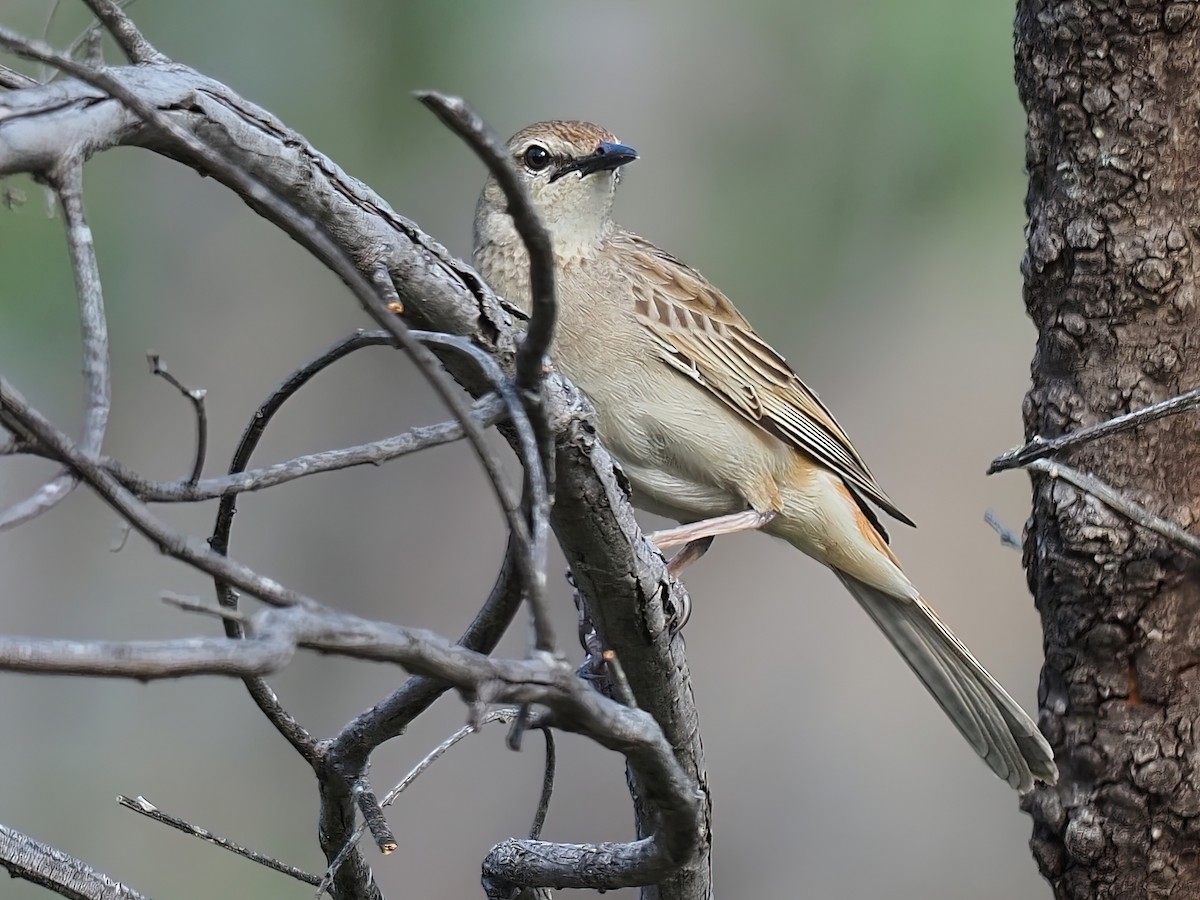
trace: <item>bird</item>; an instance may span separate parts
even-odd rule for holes
[[[555,120],[536,123],[517,132],[506,144],[512,164],[551,238],[559,314],[549,354],[554,365],[588,397],[595,409],[598,435],[628,476],[634,505],[682,524],[648,536],[662,549],[683,546],[670,565],[675,574],[702,555],[717,535],[758,529],[781,539],[831,569],[892,644],[964,738],[997,776],[1022,793],[1058,778],[1052,750],[1035,723],[950,630],[905,575],[873,505],[904,524],[914,524],[885,493],[829,409],[723,294],[693,268],[613,220],[614,196],[624,168],[639,154],[603,127],[584,121]],[[489,174],[476,206],[473,234],[473,265],[497,294],[528,312],[531,304],[530,260],[498,181]]]

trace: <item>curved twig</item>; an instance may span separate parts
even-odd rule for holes
[[[80,450],[91,457],[98,455],[103,445],[111,404],[109,345],[102,289],[93,236],[84,213],[82,191],[82,160],[69,157],[45,175],[59,200],[64,215],[67,243],[77,291],[83,351],[83,369],[85,388],[85,412]],[[73,491],[79,480],[68,471],[54,478],[25,500],[0,511],[0,532],[27,522],[54,507]]]
[[[526,190],[517,178],[504,143],[495,132],[462,98],[444,95],[434,91],[419,91],[415,96],[469,146],[484,163],[499,185],[508,203],[508,211],[529,255],[530,263],[530,285],[532,306],[528,328],[519,349],[516,366],[518,385],[525,390],[536,391],[541,380],[544,363],[554,333],[557,311],[554,262],[550,237]]]
[[[244,471],[273,417],[290,397],[320,371],[347,355],[361,348],[390,343],[390,334],[357,332],[331,347],[318,357],[289,376],[258,408],[241,435],[228,470],[231,476]],[[283,705],[275,692],[259,674],[244,679],[245,686],[253,701],[271,724],[309,765],[316,767],[321,763],[317,740]],[[221,498],[213,531],[208,543],[214,553],[227,557],[237,501],[237,494],[227,494]],[[225,609],[237,609],[238,596],[232,585],[220,578],[214,578],[214,588],[219,605]],[[228,638],[241,638],[245,634],[241,622],[227,617],[222,625]]]
[[[542,788],[532,825],[529,834],[529,840],[540,840],[552,795],[556,769],[556,753],[555,742],[552,730],[548,727],[541,727],[545,742],[545,756]]]
[[[159,354],[151,352],[147,356],[151,374],[161,378],[177,390],[192,406],[196,422],[196,446],[192,471],[185,484],[190,488],[195,488],[201,477],[207,452],[208,438],[208,425],[205,401],[206,391],[202,389],[189,389],[171,373]]]
[[[174,146],[179,153],[198,160],[208,172],[229,185],[257,207],[269,211],[274,220],[288,223],[288,232],[346,283],[365,310],[405,349],[436,394],[464,428],[464,432],[486,473],[512,530],[521,536],[527,532],[519,511],[509,496],[501,466],[485,440],[482,430],[471,418],[468,406],[433,354],[412,337],[407,326],[388,309],[392,296],[380,296],[382,289],[362,274],[342,248],[311,217],[244,170],[222,158],[199,139],[128,88],[106,70],[98,70],[76,63],[43,43],[24,38],[0,26],[0,45],[19,55],[55,66],[117,99],[153,129],[158,139]],[[540,574],[531,570],[525,573],[531,588],[537,584]]]
[[[542,393],[545,360],[554,334],[557,312],[554,261],[549,233],[533,205],[528,193],[517,177],[504,143],[490,126],[462,98],[426,91],[415,94],[442,122],[464,140],[484,163],[503,191],[515,226],[529,256],[531,300],[530,320],[516,357],[516,382],[529,398],[527,404],[535,429],[547,486],[544,497],[529,497],[532,539],[540,580],[544,581],[544,551],[549,525],[550,498],[552,494],[553,450],[545,417]],[[538,584],[536,595],[531,587],[531,606],[534,610],[535,644],[539,650],[551,651],[555,643],[548,616],[540,614],[542,587]],[[535,487],[535,481],[529,480],[525,487]]]

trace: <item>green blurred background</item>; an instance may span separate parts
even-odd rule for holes
[[[1021,439],[1020,409],[1034,337],[1021,305],[1023,119],[1011,78],[1011,5],[937,0],[712,4],[610,3],[263,0],[196,4],[139,0],[130,11],[160,49],[270,109],[459,255],[466,255],[481,165],[410,96],[419,87],[464,94],[505,135],[538,118],[598,120],[641,151],[617,201],[620,220],[700,268],[729,294],[834,409],[888,491],[921,528],[891,530],[910,575],[981,658],[1029,709],[1035,701],[1041,637],[1018,559],[981,521],[989,505],[1018,530],[1029,508],[1024,476],[983,477],[988,459]],[[687,576],[696,609],[687,633],[714,800],[716,893],[726,897],[1049,897],[1025,846],[1031,826],[1012,792],[985,769],[830,575],[783,544],[753,535],[726,538]],[[313,776],[256,712],[239,683],[216,679],[152,684],[0,676],[0,821],[57,845],[155,897],[310,897],[309,889],[116,808],[116,793],[142,794],[163,809],[318,872]],[[340,283],[218,185],[144,150],[116,149],[87,165],[86,199],[97,242],[111,321],[115,400],[106,450],[152,477],[185,475],[193,442],[190,409],[144,365],[152,347],[188,385],[206,387],[213,434],[207,474],[219,474],[252,408],[287,372],[366,320]],[[503,549],[503,526],[469,452],[456,445],[371,471],[356,469],[245,499],[233,534],[236,557],[343,609],[457,635],[484,595]],[[136,536],[117,554],[117,518],[82,489],[48,516],[0,537],[0,632],[80,638],[164,637],[215,632],[214,624],[163,607],[161,590],[210,597],[205,579],[162,558]],[[540,740],[513,755],[499,728],[471,738],[420,779],[390,814],[401,846],[388,860],[370,855],[389,897],[480,897],[478,863],[492,843],[527,829],[541,780]],[[18,177],[25,205],[0,211],[0,370],[38,406],[74,431],[80,411],[78,324],[59,220],[47,216],[43,190]],[[283,414],[258,456],[262,462],[369,439],[443,417],[438,406],[396,353],[366,351],[313,383]],[[620,757],[566,736],[546,837],[596,842],[633,836]],[[273,682],[286,705],[324,737],[397,684],[396,670],[304,655]],[[374,759],[373,783],[385,788],[465,719],[461,702],[450,696]],[[0,502],[18,500],[54,469],[33,460],[0,460]],[[3,0],[0,21],[29,35],[43,30],[50,0]],[[78,3],[62,3],[48,36],[62,47],[87,24]],[[176,526],[207,535],[215,508],[160,510]],[[573,635],[573,612],[557,559],[552,579],[561,635]],[[47,897],[25,883],[5,882],[3,898]]]

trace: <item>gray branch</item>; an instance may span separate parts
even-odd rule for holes
[[[79,860],[0,823],[0,864],[13,879],[20,878],[49,889],[72,900],[148,900],[143,895],[97,871]]]
[[[597,693],[566,663],[545,654],[530,660],[495,659],[462,647],[433,632],[364,619],[315,605],[268,608],[252,618],[247,639],[210,638],[169,641],[106,641],[80,642],[7,637],[0,639],[0,670],[129,678],[144,681],[192,675],[252,676],[279,670],[298,647],[363,660],[398,664],[412,672],[448,682],[475,704],[540,704],[552,712],[557,727],[585,735],[608,749],[623,753],[641,782],[648,785],[663,827],[653,837],[625,845],[562,845],[539,841],[518,842],[533,865],[503,864],[504,853],[489,855],[489,875],[501,874],[508,884],[610,888],[656,882],[691,860],[698,850],[701,808],[692,780],[677,759],[657,722],[643,710],[630,708]],[[570,861],[571,869],[562,872],[550,860]]]
[[[111,405],[110,367],[107,328],[100,277],[93,236],[84,214],[82,188],[82,160],[73,149],[44,175],[53,188],[64,214],[67,243],[77,291],[83,350],[83,368],[86,396],[81,450],[89,456],[97,456],[102,447]],[[0,511],[0,532],[18,526],[48,511],[67,497],[79,483],[75,476],[67,471],[46,483],[27,499]]]
[[[315,246],[310,227],[318,227],[354,265],[356,294],[382,322],[380,297],[360,287],[385,266],[407,318],[432,330],[466,337],[511,375],[521,336],[521,317],[495,297],[476,274],[284,124],[213,80],[176,63],[104,69],[110,81],[194,142],[180,140],[128,104],[111,99],[107,91],[74,78],[0,94],[0,174],[43,171],[58,160],[64,147],[80,147],[92,154],[120,145],[139,145],[179,160],[231,187],[254,209],[308,247]],[[661,883],[643,894],[677,898],[707,897],[711,892],[708,854],[710,809],[696,714],[682,642],[669,634],[667,608],[681,605],[683,590],[667,577],[660,554],[642,541],[613,462],[596,440],[583,398],[567,382],[552,376],[546,385],[546,408],[557,456],[557,493],[552,522],[605,644],[616,651],[641,710],[603,706],[607,718],[595,719],[603,699],[593,692],[561,703],[552,717],[557,725],[618,729],[596,739],[628,754],[636,796],[640,842],[624,845],[621,866]],[[200,547],[153,528],[158,524],[112,474],[93,464],[94,487],[112,504],[135,513],[134,523],[181,558],[271,602],[312,602],[227,560],[208,558]],[[485,864],[492,880],[518,886],[551,874],[541,867],[546,860],[559,860],[554,883],[579,883],[567,855],[595,864],[594,872],[612,872],[613,848],[518,842],[518,853],[501,844]],[[488,391],[488,382],[470,362],[446,355],[446,368],[477,397]],[[656,720],[664,738],[651,749],[635,741],[628,726]],[[547,702],[551,686],[519,690],[508,684],[508,702]],[[572,721],[576,699],[590,703],[587,722]],[[432,677],[453,682],[445,670],[414,667]],[[286,209],[270,201],[272,197],[287,197]],[[285,611],[298,616],[311,611],[306,607]],[[318,256],[329,264],[327,247]]]

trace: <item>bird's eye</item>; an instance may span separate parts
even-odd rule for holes
[[[525,165],[530,171],[535,172],[541,171],[547,168],[552,162],[552,156],[546,148],[538,144],[532,144],[525,151],[523,155],[523,161]]]

